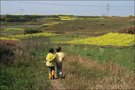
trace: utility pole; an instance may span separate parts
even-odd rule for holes
[[[23,16],[24,9],[20,9],[21,16],[22,14]]]
[[[107,6],[106,16],[109,16],[109,13],[110,7],[108,3],[107,5],[106,8]]]

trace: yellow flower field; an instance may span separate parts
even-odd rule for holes
[[[30,38],[36,36],[36,37],[43,36],[50,36],[61,35],[59,34],[47,33],[35,33],[37,34],[32,34],[20,35],[11,35],[7,37],[16,38]]]
[[[128,34],[113,33],[109,33],[107,34],[102,36],[94,37],[83,39],[76,39],[72,41],[62,42],[63,43],[67,43],[82,44],[86,44],[95,45],[99,45],[103,46],[104,45],[119,46],[131,46],[135,45],[135,39],[134,35]],[[58,43],[57,41],[56,43]]]
[[[67,17],[59,17],[61,21],[62,20],[77,20],[80,18],[75,18]],[[81,21],[82,19],[83,18],[80,19]]]
[[[10,40],[21,41],[18,39],[14,38],[10,38],[0,37],[0,40]]]
[[[42,27],[46,27],[52,25],[63,23],[64,22],[49,22],[51,23],[43,24],[42,23]]]

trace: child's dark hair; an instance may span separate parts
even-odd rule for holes
[[[54,51],[53,47],[52,49],[51,47],[49,50],[50,53],[53,53]]]
[[[61,51],[61,47],[57,47],[56,51],[59,52]]]

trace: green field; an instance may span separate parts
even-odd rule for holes
[[[55,43],[58,42],[64,42],[82,39],[98,37],[99,36],[105,35],[110,32],[119,32],[119,30],[125,30],[130,27],[134,27],[134,17],[111,17],[77,16],[64,16],[62,17],[79,18],[74,20],[61,20],[60,16],[33,16],[29,17],[29,21],[25,21],[28,16],[17,16],[2,16],[1,19],[6,21],[2,21],[0,37],[1,37],[0,44],[0,59],[2,60],[0,63],[0,84],[1,90],[19,89],[24,90],[28,89],[31,90],[35,90],[54,89],[48,77],[48,69],[45,64],[45,59],[49,49],[51,47],[55,49],[60,46],[65,54],[65,59],[63,63],[63,72],[65,79],[58,80],[62,85],[66,89],[135,89],[134,84],[135,84],[134,79],[135,79],[134,74],[134,67],[135,69],[134,60],[134,54],[135,46],[111,46],[93,45],[70,43]],[[53,33],[53,36],[42,36],[44,35],[39,36],[23,37],[15,38],[21,41],[17,41],[11,40],[10,34],[11,35],[25,35],[29,34],[32,35],[38,33]],[[49,27],[44,27],[41,25],[50,23],[52,22],[64,22],[58,24],[47,26]],[[22,21],[16,22],[12,17],[17,18],[15,17],[20,17]],[[10,39],[3,39],[1,38],[10,38]],[[17,30],[17,28],[21,29],[23,30]],[[133,35],[135,34],[130,34]]]

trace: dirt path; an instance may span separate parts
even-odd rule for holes
[[[65,88],[62,84],[60,80],[60,78],[58,79],[50,79],[50,83],[52,86],[52,90],[67,90]],[[56,77],[56,72],[55,70],[55,77]],[[55,66],[55,69],[56,71],[57,69]]]
[[[52,90],[55,90],[53,89],[58,90],[65,90],[65,89],[62,85],[59,79],[51,79],[50,82],[52,86]]]

